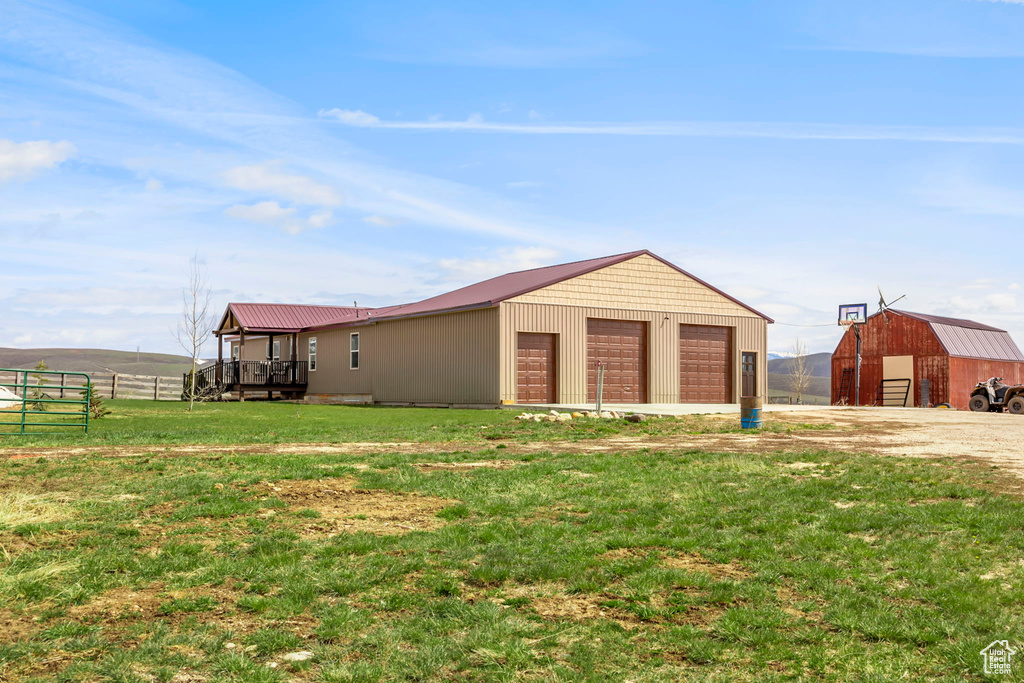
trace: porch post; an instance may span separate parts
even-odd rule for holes
[[[274,340],[274,334],[268,334],[267,351],[267,383],[270,384],[275,380],[275,369],[273,348]],[[272,399],[272,391],[268,390],[267,395],[268,400]]]
[[[215,376],[216,385],[221,386],[223,383],[223,353],[222,336],[219,330],[214,334],[217,340],[218,350],[218,357]]]
[[[239,401],[244,403],[244,391],[242,390],[243,378],[242,376],[243,372],[244,346],[245,340],[244,328],[239,327],[239,349],[238,360],[236,364],[235,380],[238,386]]]
[[[292,384],[295,384],[297,380],[297,368],[298,350],[297,333],[293,332],[291,336],[291,355],[290,359],[291,363],[291,380]]]

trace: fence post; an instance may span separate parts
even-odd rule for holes
[[[60,398],[63,399],[65,398],[65,389],[64,384],[65,386],[66,377],[64,373],[61,373],[60,378],[61,376]]]
[[[27,392],[28,382],[28,373],[26,370],[23,374],[21,398],[22,398],[22,402],[21,423],[20,430],[23,435],[25,432],[26,412],[28,409],[28,396]],[[14,382],[17,383],[17,378]]]
[[[118,376],[115,372],[112,376],[111,399],[116,399],[117,397]]]
[[[160,377],[156,376],[154,379],[154,400],[159,400],[160,382]]]

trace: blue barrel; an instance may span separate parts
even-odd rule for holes
[[[744,429],[759,429],[763,427],[762,414],[762,401],[761,397],[740,397],[741,427]]]

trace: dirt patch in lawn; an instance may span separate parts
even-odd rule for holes
[[[708,574],[717,579],[723,579],[739,581],[752,577],[753,573],[736,562],[724,563],[716,563],[694,554],[665,557],[661,562],[663,566],[673,569],[679,569],[692,572],[700,572]]]
[[[69,621],[101,627],[104,634],[121,649],[134,649],[145,637],[129,635],[131,625],[141,622],[163,621],[173,628],[195,616],[206,626],[215,626],[239,635],[253,632],[268,625],[283,631],[291,631],[303,639],[309,637],[318,621],[309,615],[296,615],[286,620],[267,622],[235,607],[240,593],[231,586],[227,585],[193,587],[185,589],[167,590],[162,583],[133,588],[119,587],[102,592],[83,604],[69,607],[62,616],[45,622],[8,612],[0,614],[0,642],[14,642],[31,637],[43,629]],[[46,656],[19,661],[17,675],[52,677],[69,664],[82,658],[82,651],[69,652],[54,648]]]
[[[230,585],[234,581],[229,579],[229,583],[222,586],[203,586],[169,590],[161,583],[140,587],[117,587],[99,593],[82,604],[68,606],[61,616],[44,621],[27,612],[0,611],[0,642],[14,642],[26,639],[38,632],[54,625],[70,621],[103,627],[105,632],[115,635],[134,622],[162,620],[174,626],[194,616],[200,618],[204,624],[213,625],[238,633],[252,632],[266,625],[253,615],[237,609],[236,602],[241,593]],[[298,615],[286,621],[273,622],[278,629],[293,630],[305,637],[315,625],[316,619],[305,615]]]
[[[592,594],[567,593],[564,586],[556,584],[506,586],[502,592],[506,600],[524,598],[529,599],[528,608],[545,619],[577,621],[594,621],[599,620],[612,621],[628,631],[642,626],[646,628],[658,628],[673,624],[686,624],[698,626],[708,626],[725,611],[725,607],[717,605],[690,605],[685,612],[677,612],[669,615],[655,614],[646,619],[626,608],[630,600],[609,591]],[[670,592],[662,591],[652,596],[648,606],[660,609],[666,604]]]
[[[657,557],[659,564],[663,567],[707,574],[717,579],[724,579],[738,581],[752,577],[753,573],[736,562],[724,563],[716,563],[695,554],[689,554],[665,556],[659,551],[654,551],[648,548],[619,548],[605,552],[597,557],[602,560],[646,559],[652,556]]]
[[[435,530],[444,525],[445,521],[437,517],[437,512],[459,501],[402,492],[360,489],[355,488],[356,480],[349,477],[315,480],[282,480],[259,486],[259,493],[267,497],[276,497],[287,503],[293,513],[311,509],[320,515],[302,525],[300,531],[304,536],[320,537],[349,532],[366,532],[386,535]]]

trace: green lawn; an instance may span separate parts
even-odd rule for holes
[[[573,455],[548,451],[523,456],[510,447],[468,444],[452,453],[370,455],[203,453],[173,456],[18,458],[0,460],[0,680],[61,681],[566,681],[983,680],[979,651],[995,639],[1017,640],[1024,632],[1024,507],[998,470],[977,464],[822,452],[722,454],[697,450]],[[513,424],[505,412],[415,411],[306,406],[297,421],[328,414],[322,423],[376,440],[432,438],[435,431],[500,429],[513,438],[534,438],[534,427],[570,439],[575,426]],[[250,425],[283,432],[280,440],[354,440],[299,425],[284,431],[286,405],[202,407],[217,418],[193,424],[193,434],[222,443],[231,438],[222,410],[234,410],[239,443]],[[128,442],[135,424],[143,444],[163,429],[175,437],[167,405],[157,404],[97,428],[96,436]],[[284,654],[311,651],[310,660],[289,663]]]
[[[33,446],[95,446],[122,445],[389,442],[427,441],[431,442],[558,438],[574,440],[624,434],[666,435],[688,433],[740,431],[738,414],[727,419],[690,416],[683,419],[656,420],[635,425],[619,421],[584,420],[570,425],[515,422],[516,410],[468,410],[329,405],[305,405],[277,402],[255,401],[199,404],[189,413],[185,403],[136,400],[109,400],[105,402],[112,414],[91,422],[88,435],[80,430],[56,428],[51,436],[25,436],[10,433],[16,429],[0,427],[0,453],[4,447]],[[773,431],[820,428],[824,426],[795,424],[769,417],[766,428]],[[12,421],[10,414],[1,421]]]

